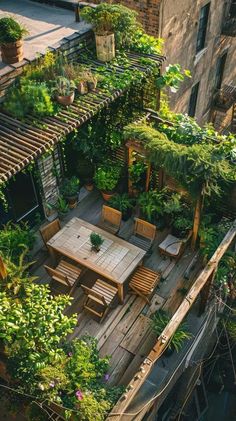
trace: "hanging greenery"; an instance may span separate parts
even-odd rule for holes
[[[228,153],[225,155],[222,145],[218,144],[205,143],[204,145],[195,144],[188,146],[176,143],[168,138],[165,134],[150,125],[144,124],[137,124],[133,123],[125,127],[125,139],[131,138],[136,139],[142,142],[147,152],[147,156],[156,167],[161,167],[165,169],[166,173],[174,178],[185,188],[189,191],[192,197],[196,197],[200,194],[210,195],[213,193],[220,194],[219,180],[232,181],[236,181],[236,174],[234,166],[227,157]]]

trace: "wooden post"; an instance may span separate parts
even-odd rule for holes
[[[7,274],[6,266],[5,265],[3,261],[1,255],[0,258],[0,280],[4,280],[6,278]]]
[[[80,22],[80,7],[79,3],[75,5],[75,22]]]
[[[206,308],[210,294],[211,289],[215,275],[217,268],[212,272],[212,273],[207,282],[203,288],[200,293],[200,302],[198,316],[200,317],[204,312]]]
[[[132,401],[140,388],[145,381],[152,369],[153,365],[162,354],[174,334],[198,296],[201,291],[214,273],[219,262],[230,246],[236,236],[236,219],[232,226],[211,258],[206,266],[201,272],[180,305],[163,331],[152,350],[142,364],[138,372],[134,376],[127,387],[125,392],[108,415],[105,421],[120,421],[125,415],[125,413],[129,405]]]
[[[200,224],[201,213],[203,202],[203,195],[201,194],[198,198],[196,204],[194,216],[193,231],[191,246],[192,250],[194,250],[196,245],[197,238]]]
[[[132,156],[133,150],[130,146],[128,149],[128,192],[130,196],[132,193],[132,185],[129,174],[129,168],[131,167],[132,163]]]

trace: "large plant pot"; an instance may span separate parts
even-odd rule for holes
[[[67,96],[63,96],[57,95],[56,98],[59,104],[63,105],[64,106],[68,106],[72,104],[74,100],[75,94],[73,91],[71,94]]]
[[[104,35],[99,35],[95,34],[97,58],[102,62],[108,62],[112,60],[115,56],[115,41],[114,34]]]
[[[1,52],[2,60],[4,63],[11,64],[19,62],[23,60],[23,40],[19,40],[13,43],[10,43],[2,45],[1,46]]]
[[[111,198],[112,197],[115,195],[115,192],[113,192],[101,191],[101,193],[103,197],[103,198],[105,201],[109,201]]]
[[[72,209],[76,208],[76,207],[78,203],[78,195],[73,195],[75,196],[70,196],[65,198],[67,199],[69,208]]]
[[[77,89],[80,95],[84,95],[88,93],[88,83],[86,82],[79,82],[77,85]]]

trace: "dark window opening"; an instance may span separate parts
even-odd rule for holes
[[[197,42],[196,51],[197,53],[203,49],[205,45],[206,34],[207,30],[208,18],[209,16],[210,2],[203,7],[201,8],[199,22],[198,33],[197,38]]]
[[[10,180],[8,187],[8,192],[11,211],[15,220],[18,221],[22,219],[38,208],[39,208],[39,205],[35,187],[31,174],[22,173],[18,173],[14,179]]]
[[[199,82],[193,86],[191,92],[190,100],[189,103],[189,107],[188,114],[190,117],[194,117],[195,115],[196,110],[197,102],[199,87]]]
[[[216,74],[215,85],[216,89],[220,89],[222,84],[224,71],[225,67],[225,65],[227,57],[227,52],[222,55],[222,56],[218,58],[216,68]]]

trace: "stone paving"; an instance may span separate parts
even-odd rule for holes
[[[60,8],[27,0],[1,0],[0,5],[0,18],[4,16],[12,16],[21,23],[25,25],[29,31],[29,34],[26,38],[24,44],[24,59],[32,60],[39,52],[44,53],[50,45],[51,46],[59,41],[63,38],[71,35],[75,32],[84,32],[89,26],[83,22],[75,23],[75,15],[73,11]],[[6,66],[0,59],[0,69]]]

